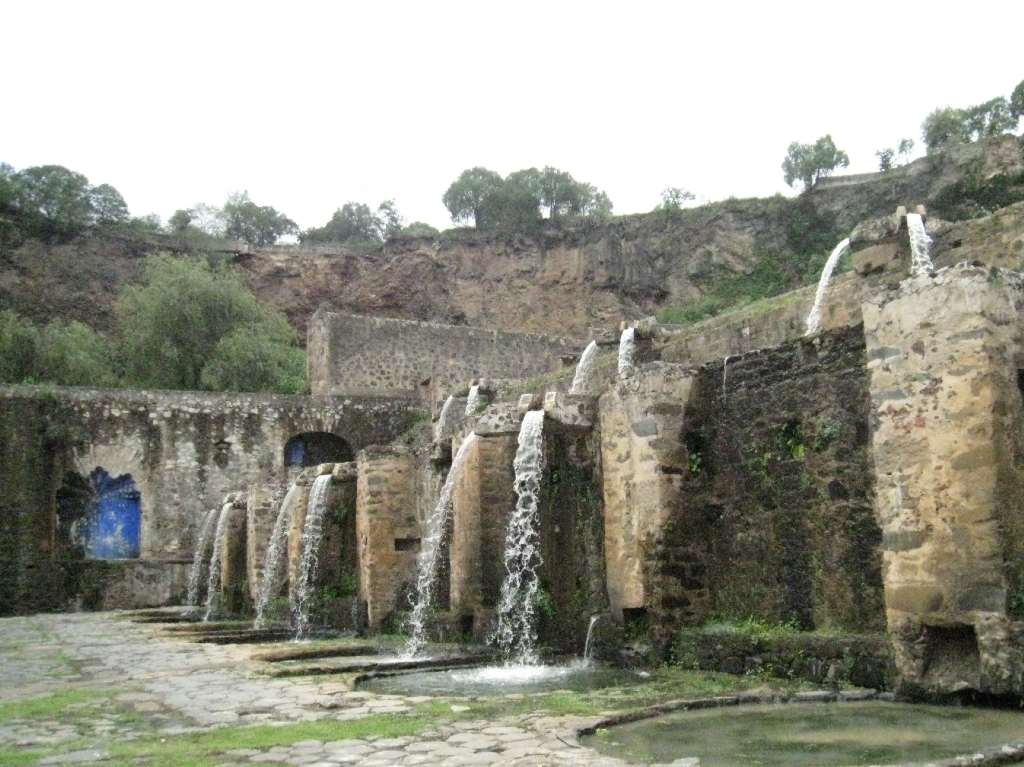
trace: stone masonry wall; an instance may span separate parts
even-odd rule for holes
[[[577,340],[421,322],[320,312],[311,319],[308,341],[310,387],[314,395],[417,397],[429,386],[432,390],[465,388],[476,377],[522,377],[549,372],[560,368],[562,356],[578,354],[586,344]]]
[[[967,688],[997,694],[1024,692],[1021,616],[1024,611],[1024,409],[1021,402],[1021,311],[1024,289],[1019,274],[962,266],[905,281],[898,290],[878,297],[864,306],[874,425],[873,443],[877,477],[876,504],[883,531],[885,606],[898,669],[904,690],[947,693]]]

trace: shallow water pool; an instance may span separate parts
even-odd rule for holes
[[[729,707],[674,713],[632,723],[615,726],[583,739],[584,743],[605,754],[636,764],[673,761],[682,757],[700,757],[702,767],[774,766],[868,765],[919,762],[950,757],[1005,743],[1024,739],[1024,713],[1001,710],[890,703],[871,701],[858,703],[786,704]]]

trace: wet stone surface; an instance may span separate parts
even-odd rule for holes
[[[135,624],[114,613],[44,615],[0,620],[0,763],[8,753],[38,753],[37,764],[147,764],[149,758],[136,756],[127,762],[110,751],[140,739],[164,738],[169,742],[184,734],[210,732],[217,728],[244,725],[290,725],[307,722],[337,721],[339,725],[373,715],[424,716],[421,706],[430,705],[430,718],[414,736],[306,740],[268,747],[225,748],[217,753],[215,764],[360,765],[556,765],[561,764],[616,765],[623,763],[580,746],[574,732],[595,719],[531,713],[469,720],[464,700],[379,694],[351,689],[349,677],[272,678],[260,673],[259,664],[249,660],[252,646],[200,644],[162,635],[151,625]],[[56,699],[62,703],[52,714],[32,704]]]

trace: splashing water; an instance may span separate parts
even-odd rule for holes
[[[591,341],[583,352],[576,367],[573,380],[569,390],[570,395],[584,394],[588,392],[590,385],[594,362],[598,349],[596,341]]]
[[[482,407],[484,400],[480,393],[480,386],[474,383],[469,390],[465,411],[467,417],[475,416]]]
[[[635,328],[627,328],[621,333],[618,354],[618,373],[620,377],[632,373],[635,368]]]
[[[931,238],[927,233],[922,216],[916,213],[908,213],[906,217],[911,254],[911,275],[916,276],[929,273],[935,269],[930,254]]]
[[[221,571],[221,557],[226,541],[229,520],[231,515],[231,506],[225,506],[221,511],[218,517],[216,532],[209,562],[209,567],[207,583],[206,608],[203,620],[208,622],[219,609],[220,605]]]
[[[517,452],[514,460],[516,505],[508,526],[504,554],[506,573],[497,610],[498,622],[492,641],[496,642],[502,652],[506,665],[535,665],[538,661],[536,650],[535,601],[539,585],[537,571],[542,562],[539,543],[538,502],[544,463],[543,446],[544,412],[538,410],[525,413],[519,434]]]
[[[810,336],[819,332],[821,319],[821,307],[826,295],[831,278],[835,268],[842,256],[850,249],[850,239],[846,238],[836,245],[827,260],[821,273],[817,287],[813,304],[805,323],[805,336]]]
[[[188,606],[195,607],[199,606],[200,589],[207,574],[206,570],[210,556],[209,549],[213,542],[213,536],[221,511],[219,507],[209,510],[205,517],[193,556],[193,560],[189,578],[186,602]]]
[[[426,643],[425,631],[426,618],[430,605],[437,574],[438,556],[443,543],[451,516],[455,483],[462,472],[463,466],[477,438],[476,433],[470,433],[462,442],[455,456],[436,505],[426,523],[426,530],[417,559],[416,597],[409,596],[413,608],[407,622],[410,632],[403,654],[407,659],[418,655]]]
[[[296,639],[306,638],[310,631],[312,618],[310,614],[319,568],[319,557],[323,534],[323,521],[327,504],[327,494],[332,478],[330,474],[317,476],[310,490],[302,535],[302,554],[300,562],[298,581],[294,590],[295,600],[293,611],[295,617]]]
[[[278,592],[284,577],[287,560],[287,542],[294,499],[299,491],[299,486],[292,483],[279,508],[265,556],[264,567],[256,609],[256,615],[253,626],[256,629],[263,629],[266,625],[265,612],[271,601]]]

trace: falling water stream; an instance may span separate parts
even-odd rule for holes
[[[577,395],[586,393],[589,391],[594,363],[598,348],[596,341],[591,341],[583,352],[576,367],[573,380],[569,390],[569,394]]]
[[[312,620],[311,609],[318,578],[320,549],[323,537],[323,522],[327,504],[328,491],[332,478],[330,473],[316,477],[310,491],[302,535],[302,554],[299,567],[298,581],[294,589],[295,601],[293,608],[297,640],[305,638],[309,635]]]
[[[254,622],[254,629],[264,629],[266,624],[266,611],[271,601],[278,592],[284,578],[287,561],[287,543],[294,497],[299,492],[299,486],[292,483],[279,508],[265,556],[263,573],[256,608],[256,616]]]
[[[584,649],[583,660],[584,664],[590,664],[591,660],[591,649],[592,635],[595,624],[599,621],[602,615],[599,613],[591,616],[586,637]]]
[[[474,384],[469,389],[465,411],[465,416],[470,417],[475,416],[483,404],[483,399],[480,393],[480,388],[478,384]]]
[[[221,511],[217,520],[216,532],[210,557],[207,581],[206,607],[203,620],[208,622],[220,607],[221,573],[221,557],[226,541],[229,520],[231,516],[230,511],[230,506],[226,506]]]
[[[811,336],[820,331],[821,309],[834,270],[842,256],[850,249],[850,239],[846,238],[837,244],[829,256],[821,273],[817,287],[813,304],[806,320],[805,328],[805,336]]]
[[[622,331],[620,338],[618,353],[618,373],[620,377],[632,373],[635,368],[635,329],[631,327]]]
[[[426,643],[426,621],[437,577],[438,559],[451,516],[455,483],[462,472],[463,466],[477,438],[476,433],[470,433],[462,442],[456,453],[434,509],[426,522],[426,534],[422,541],[417,560],[416,594],[408,621],[410,634],[403,655],[410,658],[419,654]]]
[[[213,541],[213,536],[220,514],[220,507],[209,510],[205,517],[194,553],[188,584],[186,604],[191,607],[198,607],[200,592],[210,557],[209,549]]]
[[[506,664],[535,665],[538,659],[536,649],[535,600],[539,585],[537,570],[542,563],[539,536],[538,503],[544,462],[543,447],[544,411],[536,410],[525,413],[519,434],[517,452],[514,460],[516,503],[507,531],[504,556],[506,572],[497,611],[497,626],[493,638],[500,649]]]
[[[929,273],[934,270],[930,254],[931,238],[927,233],[922,216],[916,213],[908,213],[906,217],[911,255],[911,275],[916,276]]]

